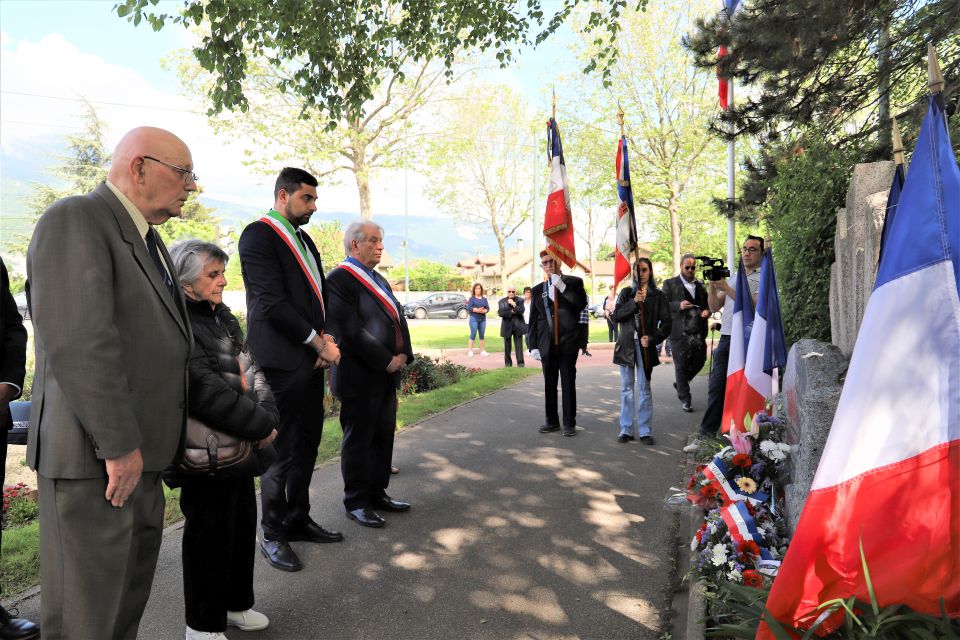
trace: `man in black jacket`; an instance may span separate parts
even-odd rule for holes
[[[560,261],[547,250],[540,252],[542,270],[547,280],[535,286],[532,291],[530,320],[528,328],[528,337],[532,355],[541,361],[544,379],[546,423],[539,428],[541,434],[559,430],[561,425],[557,399],[558,377],[562,387],[563,436],[575,436],[576,394],[575,388],[576,364],[579,351],[580,315],[588,303],[582,279],[560,273]]]
[[[672,319],[672,328],[669,338],[672,349],[672,355],[675,372],[675,386],[683,411],[692,412],[692,398],[689,386],[690,381],[697,375],[705,362],[706,354],[707,319],[710,314],[706,289],[700,281],[695,278],[696,258],[691,254],[685,254],[681,259],[681,270],[680,274],[663,282],[663,290],[669,303]]]
[[[498,315],[502,318],[501,323],[500,335],[504,340],[504,359],[506,367],[512,367],[511,346],[512,341],[516,353],[517,365],[521,368],[525,367],[522,338],[526,332],[526,326],[524,322],[524,301],[517,297],[516,285],[508,285],[506,297],[500,299],[498,303]]]
[[[381,259],[383,248],[383,229],[373,222],[360,221],[349,224],[344,235],[344,247],[348,258],[331,272],[327,281],[330,304],[329,326],[337,335],[343,348],[343,357],[333,371],[333,394],[341,400],[340,421],[344,433],[341,452],[341,468],[344,481],[344,503],[348,518],[366,527],[383,527],[386,521],[376,511],[403,512],[411,509],[408,503],[392,499],[386,492],[389,482],[396,421],[397,397],[402,368],[414,359],[409,332],[401,306],[394,296],[388,282],[374,270]]]
[[[13,296],[10,292],[8,274],[4,263],[0,259],[0,462],[5,462],[7,453],[7,431],[13,427],[8,403],[21,395],[25,376],[25,354],[27,342],[27,332]],[[4,640],[27,640],[40,637],[40,629],[36,624],[21,618],[11,618],[4,608],[0,607],[0,637]],[[3,487],[4,471],[0,468],[0,488]]]
[[[287,167],[282,170],[275,184],[273,209],[244,229],[238,246],[247,300],[249,347],[262,369],[273,392],[280,417],[278,435],[274,443],[278,457],[261,479],[261,551],[271,565],[284,571],[299,571],[303,566],[290,545],[290,541],[337,542],[344,538],[341,533],[324,529],[310,518],[309,489],[323,428],[324,369],[339,361],[340,355],[334,335],[325,332],[326,298],[323,268],[319,253],[311,238],[301,230],[316,210],[317,180],[305,170]]]

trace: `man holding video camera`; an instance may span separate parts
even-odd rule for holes
[[[702,283],[695,278],[696,258],[691,254],[685,254],[681,259],[681,269],[678,275],[665,281],[662,287],[668,301],[672,317],[672,329],[669,337],[672,348],[672,355],[675,372],[675,387],[683,410],[688,413],[693,411],[689,383],[699,372],[705,362],[706,354],[707,319],[710,314],[708,307],[708,294]]]
[[[721,335],[719,342],[713,352],[708,393],[708,404],[700,426],[700,433],[704,435],[714,435],[718,433],[723,410],[730,343],[731,325],[734,303],[736,297],[735,286],[737,275],[735,271],[726,281],[721,278],[711,279],[709,275],[708,302],[710,311],[715,312],[723,308]],[[764,239],[749,234],[744,242],[741,254],[742,263],[745,270],[749,288],[755,305],[760,285],[760,267],[764,245]]]

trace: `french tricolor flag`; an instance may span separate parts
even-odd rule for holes
[[[764,392],[750,386],[745,369],[749,344],[755,318],[754,303],[741,258],[737,273],[735,291],[736,292],[731,323],[730,345],[721,429],[725,433],[731,429],[731,424],[743,432],[746,413],[754,414],[765,407],[766,399]]]
[[[627,277],[630,273],[631,254],[635,249],[637,240],[635,231],[636,227],[632,189],[630,178],[627,142],[626,136],[622,136],[619,142],[616,160],[618,202],[616,236],[614,279],[613,289],[615,290],[618,283]]]
[[[740,386],[741,401],[734,404],[736,411],[743,411],[742,415],[736,414],[731,416],[738,428],[742,427],[746,414],[754,414],[763,409],[773,395],[773,370],[783,368],[787,361],[786,342],[782,321],[772,249],[768,248],[764,254],[761,266],[761,277],[754,319],[744,365],[744,375],[745,383]]]
[[[718,79],[719,83],[718,90],[718,96],[722,110],[727,110],[729,105],[728,101],[729,93],[729,80],[721,76],[718,69]],[[729,21],[740,6],[740,0],[724,0],[724,7]],[[722,45],[718,48],[717,56],[717,60],[727,55],[728,51],[726,47]]]
[[[818,619],[817,605],[832,599],[854,597],[869,602],[868,588],[861,565],[861,543],[878,605],[902,604],[939,617],[941,598],[947,615],[960,617],[960,175],[945,123],[942,94],[928,95],[928,106],[894,219],[890,220],[874,287],[865,311],[840,401],[808,499],[766,606],[779,621],[805,629]],[[843,614],[836,612],[820,628],[829,631],[841,623]],[[775,636],[763,622],[756,637],[765,640]]]

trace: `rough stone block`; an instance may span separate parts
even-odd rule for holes
[[[842,381],[850,361],[836,346],[810,339],[802,339],[793,345],[789,352],[783,386],[784,406],[787,422],[786,442],[794,446],[791,458],[791,484],[785,487],[786,514],[790,529],[794,530],[813,481],[833,419],[842,389]]]

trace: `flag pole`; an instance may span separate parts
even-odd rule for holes
[[[904,166],[905,170],[905,152],[901,135],[896,118],[893,116],[892,121],[893,158],[896,165]]]
[[[635,217],[631,215],[630,218],[631,231],[634,239],[634,262],[631,268],[631,275],[632,277],[640,258],[638,237]],[[620,128],[621,138],[625,141],[625,114],[618,100],[618,105],[617,120]],[[645,322],[642,305],[638,313],[639,319],[639,323],[640,335],[637,339],[646,335]],[[647,366],[647,355],[644,347],[640,347],[640,351],[645,374]],[[629,196],[632,200],[632,188]],[[649,278],[654,277],[651,271]]]
[[[733,136],[734,126],[731,121],[730,126],[730,137],[728,141],[727,166],[728,173],[727,206],[727,264],[733,266],[736,255],[735,212],[735,140]],[[727,112],[732,111],[734,102],[734,87],[733,78],[727,79],[728,87],[728,97]]]
[[[938,61],[936,51],[931,43],[928,42],[927,48],[928,60],[928,92],[932,94],[942,93],[944,86],[944,79]]]

